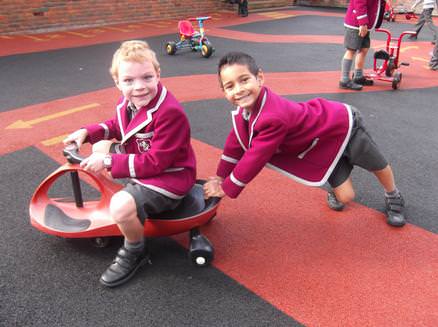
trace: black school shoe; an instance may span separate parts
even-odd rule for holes
[[[404,200],[400,193],[398,194],[394,196],[385,196],[386,209],[387,219],[387,223],[392,226],[399,227],[405,226],[406,220],[403,213],[404,209]]]
[[[122,246],[119,250],[113,262],[102,275],[99,281],[104,285],[108,287],[113,287],[118,286],[126,282],[133,277],[137,270],[146,263],[150,263],[149,254],[147,250],[145,249],[141,251],[133,251],[129,250]]]
[[[363,76],[359,78],[354,78],[353,81],[354,83],[359,84],[365,86],[372,86],[374,84],[373,80],[371,80],[364,77],[366,76]]]
[[[362,90],[363,86],[352,81],[352,80],[348,80],[350,81],[344,82],[340,81],[339,83],[339,87],[342,89],[349,89],[358,91]]]
[[[341,211],[343,210],[345,206],[342,202],[338,201],[335,195],[332,191],[329,191],[327,195],[327,202],[330,209],[337,211]]]

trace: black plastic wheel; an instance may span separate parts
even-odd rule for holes
[[[104,248],[108,246],[110,242],[110,238],[108,237],[98,237],[91,239],[91,242],[94,247],[99,248]]]
[[[207,58],[209,58],[212,54],[214,50],[214,49],[210,42],[208,41],[204,41],[201,48],[201,53],[202,57]]]
[[[166,43],[166,53],[169,55],[173,55],[175,54],[177,50],[176,43],[171,41]]]
[[[393,74],[396,67],[395,66],[394,61],[394,57],[390,57],[388,61],[388,63],[387,67],[385,71],[385,75],[388,77],[391,77]]]
[[[205,236],[201,235],[197,229],[195,229],[190,232],[189,258],[194,265],[200,267],[205,267],[210,265],[213,260],[214,256],[214,250],[209,240]]]
[[[398,72],[397,71],[394,75],[392,83],[392,88],[395,90],[399,88],[402,78],[402,73]]]

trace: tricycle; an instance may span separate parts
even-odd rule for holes
[[[187,20],[182,20],[178,22],[179,37],[179,41],[170,41],[166,43],[165,49],[168,55],[174,55],[178,50],[187,48],[193,51],[200,51],[201,55],[205,58],[209,58],[213,54],[214,50],[212,45],[205,34],[204,25],[204,21],[210,19],[210,16],[204,16],[202,17],[190,18]],[[192,25],[191,21],[198,21],[199,31],[195,30]]]
[[[374,54],[373,72],[366,74],[366,78],[374,80],[378,80],[391,83],[393,89],[395,90],[399,88],[402,78],[402,73],[398,69],[402,66],[409,66],[409,63],[405,62],[400,62],[400,51],[402,39],[407,35],[416,35],[416,33],[412,31],[406,31],[400,34],[399,38],[393,38],[390,31],[386,29],[380,28],[375,31],[385,33],[387,37],[385,49],[378,50]]]

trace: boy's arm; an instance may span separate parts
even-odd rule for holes
[[[146,152],[142,153],[116,154],[112,154],[112,162],[111,173],[114,178],[123,178],[127,177],[136,178],[144,178],[154,176],[163,173],[166,169],[171,167],[182,149],[186,148],[190,142],[190,127],[186,116],[178,110],[169,110],[165,116],[159,118],[154,129],[154,135],[151,141],[151,148]]]
[[[252,139],[251,146],[244,154],[238,162],[229,176],[225,178],[221,186],[226,195],[232,198],[236,198],[247,184],[257,175],[270,160],[272,156],[276,153],[280,144],[282,143],[287,132],[287,128],[279,119],[271,119],[258,128],[259,132],[257,136]]]
[[[119,128],[117,121],[117,116],[114,117],[101,123],[97,124],[92,124],[84,127],[88,133],[87,137],[85,141],[93,144],[99,141],[104,140],[110,140],[114,138],[119,139],[120,133]]]
[[[355,11],[356,18],[359,24],[359,26],[367,26],[369,22],[368,18],[367,5],[368,0],[350,0],[353,1],[353,7]]]
[[[224,149],[222,154],[218,165],[216,174],[223,179],[230,175],[230,174],[239,160],[240,160],[244,153],[243,149],[239,143],[236,134],[233,128],[229,134],[225,143]]]

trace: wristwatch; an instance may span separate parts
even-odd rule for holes
[[[108,154],[104,157],[103,162],[103,164],[106,169],[110,169],[112,165],[112,158],[110,154]]]

